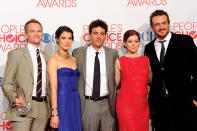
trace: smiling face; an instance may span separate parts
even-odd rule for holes
[[[129,37],[128,38],[125,43],[126,49],[127,47],[128,52],[133,54],[137,53],[137,51],[139,47],[140,41],[137,35],[133,35]]]
[[[28,42],[34,46],[38,47],[39,46],[43,36],[43,33],[41,25],[37,23],[29,23],[27,26],[27,30],[25,34],[26,39],[28,39]]]
[[[71,46],[72,40],[72,36],[71,32],[67,32],[65,31],[62,33],[61,34],[59,38],[56,38],[56,41],[59,45],[59,49],[61,50],[68,51]]]
[[[167,16],[166,15],[162,15],[160,16],[154,16],[152,19],[152,29],[159,40],[163,40],[168,34],[170,29],[170,27]]]
[[[106,37],[105,30],[105,29],[99,26],[98,27],[94,27],[92,30],[91,35],[90,33],[90,38],[92,47],[96,50],[99,50],[103,45]]]

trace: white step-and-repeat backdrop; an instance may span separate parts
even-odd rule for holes
[[[7,53],[11,50],[23,47],[27,44],[24,35],[24,25],[26,21],[34,17],[42,23],[44,30],[44,36],[41,45],[41,49],[51,56],[56,51],[58,47],[55,42],[54,33],[57,28],[62,25],[67,25],[73,29],[75,39],[73,43],[70,52],[71,53],[73,49],[88,44],[89,42],[88,26],[92,20],[99,19],[106,21],[109,27],[105,46],[118,50],[120,55],[125,54],[125,49],[123,49],[123,35],[126,30],[133,29],[137,30],[141,35],[141,43],[139,52],[143,53],[144,46],[149,42],[154,39],[154,34],[151,30],[149,23],[149,17],[152,12],[157,9],[162,9],[168,12],[171,20],[171,31],[181,34],[187,34],[192,36],[197,45],[197,7],[196,9],[197,1],[195,0],[0,0],[0,85],[1,86],[7,58]],[[6,121],[5,118],[8,104],[0,86],[0,130],[1,131],[11,130],[10,122]]]

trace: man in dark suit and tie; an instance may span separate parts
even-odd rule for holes
[[[73,56],[76,57],[78,69],[80,73],[78,80],[78,89],[80,96],[81,101],[81,105],[82,123],[83,131],[115,131],[115,102],[116,98],[115,77],[115,71],[114,67],[115,65],[115,61],[119,56],[117,51],[113,49],[109,48],[103,46],[105,40],[108,27],[104,21],[98,19],[94,21],[89,25],[89,29],[91,44],[88,46],[78,48],[73,51]]]
[[[152,85],[151,90],[149,96],[149,100],[151,111],[151,115],[156,131],[197,131],[197,82],[197,48],[193,40],[190,36],[184,35],[175,34],[169,31],[170,29],[170,21],[167,12],[160,10],[156,10],[151,14],[150,19],[150,25],[156,36],[156,38],[145,46],[145,54],[149,57],[152,70],[153,74]]]
[[[32,20],[27,21],[25,25],[25,36],[28,40],[28,45],[26,47],[11,51],[8,53],[8,57],[4,74],[4,78],[2,84],[2,88],[5,95],[9,101],[9,105],[6,118],[12,122],[12,131],[44,131],[46,127],[48,120],[50,116],[49,87],[49,82],[47,78],[46,69],[46,62],[48,57],[42,52],[40,50],[40,43],[42,39],[43,33],[43,29],[41,23],[34,19],[30,19]]]

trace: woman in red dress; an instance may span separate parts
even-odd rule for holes
[[[150,66],[148,57],[140,55],[137,51],[139,47],[140,41],[139,33],[134,30],[128,30],[124,35],[123,39],[125,48],[127,48],[127,52],[128,53],[116,60],[115,67],[115,71],[116,84],[117,88],[121,80],[121,87],[118,93],[117,98],[116,108],[119,125],[119,131],[148,131],[149,129],[149,106],[147,98],[147,87],[148,87],[147,83],[152,81],[152,72]]]

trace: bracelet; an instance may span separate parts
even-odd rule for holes
[[[58,109],[57,108],[53,108],[50,110],[54,111]]]
[[[52,117],[55,117],[59,115],[57,115],[52,115]]]

